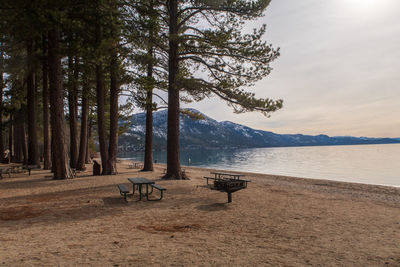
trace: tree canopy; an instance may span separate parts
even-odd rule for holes
[[[167,172],[164,179],[180,179],[185,178],[180,169],[179,152],[179,126],[180,102],[189,103],[216,96],[231,106],[236,113],[259,111],[267,116],[282,107],[283,101],[257,96],[249,89],[256,83],[271,73],[270,63],[279,57],[279,49],[265,42],[266,24],[250,32],[243,31],[247,22],[261,17],[271,0],[229,0],[225,1],[195,0],[144,1],[104,0],[87,1],[79,0],[36,0],[32,1],[4,0],[0,9],[0,84],[1,88],[0,115],[0,149],[4,150],[4,144],[8,146],[11,160],[37,166],[43,157],[45,169],[52,167],[55,179],[70,178],[70,168],[85,169],[85,163],[90,162],[90,155],[96,156],[94,145],[98,145],[103,169],[102,174],[117,174],[116,161],[119,135],[124,127],[119,121],[119,116],[127,109],[134,107],[146,110],[146,144],[145,171],[152,170],[152,111],[161,108],[168,108]],[[119,104],[120,95],[128,95],[129,103]],[[69,131],[64,130],[66,124]]]

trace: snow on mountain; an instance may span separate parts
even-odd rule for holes
[[[259,130],[255,130],[249,127],[228,121],[219,122],[194,109],[190,109],[190,112],[200,114],[205,119],[193,119],[187,115],[181,115],[180,122],[180,140],[182,149],[205,148],[237,148],[260,147],[296,146],[325,145],[341,145],[383,143],[400,143],[400,140],[385,138],[361,138],[346,136],[330,137],[326,135],[320,135],[314,136],[298,134],[276,134],[272,132]],[[144,113],[139,113],[132,116],[131,125],[126,133],[120,136],[119,140],[120,150],[142,150],[144,146],[145,124],[146,117]],[[154,112],[153,119],[153,141],[155,149],[166,149],[167,131],[167,110]]]

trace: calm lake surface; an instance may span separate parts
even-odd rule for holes
[[[229,150],[203,150],[181,151],[181,164],[185,165],[219,169],[282,175],[308,178],[325,179],[350,182],[395,186],[400,186],[400,144],[386,144],[382,145],[331,146],[299,147],[260,148]],[[159,163],[166,163],[166,152],[154,152],[154,158]],[[143,153],[124,154],[123,157],[139,161],[143,161]]]

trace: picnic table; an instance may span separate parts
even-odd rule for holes
[[[129,164],[128,168],[131,169],[135,169],[133,168],[138,169],[143,168],[143,164],[139,162],[134,162],[130,164]]]
[[[230,173],[220,172],[211,172],[209,173],[214,175],[214,177],[205,177],[203,178],[207,179],[207,185],[209,185],[209,181],[210,179],[215,181],[218,180],[233,180],[240,180],[240,178],[246,176],[243,174]]]
[[[246,175],[242,174],[231,173],[219,172],[210,172],[210,173],[215,175],[215,179],[221,179],[225,178],[234,179],[240,179],[238,178],[243,177]]]
[[[144,184],[146,187],[146,191],[145,195],[148,200],[148,196],[152,193],[153,189],[153,187],[151,188],[151,192],[149,192],[148,187],[149,185],[154,184],[155,184],[155,182],[146,178],[128,178],[128,179],[133,185],[133,195],[135,191],[135,187],[137,187],[139,192],[139,200],[142,200],[142,188]]]
[[[40,165],[27,165],[22,168],[25,168],[27,171],[28,169],[28,174],[30,177],[31,173],[31,170],[37,170],[41,169]]]

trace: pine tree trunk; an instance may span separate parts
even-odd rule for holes
[[[147,88],[146,103],[146,122],[145,145],[145,151],[143,171],[153,171],[153,115],[153,102],[152,98],[153,92],[153,88]],[[153,68],[152,63],[148,64],[147,77],[152,77],[153,73]],[[150,48],[149,55],[152,56],[152,51]]]
[[[20,163],[27,164],[27,154],[26,139],[24,123],[25,119],[24,120],[25,111],[20,109],[21,110],[15,110],[15,115],[13,119],[14,129],[13,133],[15,162]]]
[[[14,140],[15,162],[19,163],[23,163],[24,161],[24,157],[23,148],[25,145],[25,136],[23,132],[22,122],[19,117],[15,121]]]
[[[13,136],[13,132],[15,131],[14,127],[14,123],[13,116],[14,115],[10,114],[9,127],[9,139],[8,145],[9,151],[9,157],[11,162],[14,162],[14,155]]]
[[[48,58],[44,57],[42,64],[42,75],[43,75],[42,79],[43,86],[42,90],[43,108],[43,138],[44,136],[43,152],[44,164],[43,169],[48,170],[51,168],[50,147],[49,124],[49,103],[48,80],[48,72],[47,59]],[[45,56],[47,51],[46,38],[47,37],[43,36],[43,52]]]
[[[56,168],[56,161],[55,156],[56,158],[55,151],[56,147],[55,149],[56,143],[55,145],[56,139],[57,138],[52,138],[52,136],[50,141],[51,147],[51,160],[52,164],[51,167],[51,171],[54,175]],[[51,121],[51,116],[50,118],[50,127],[52,124]],[[50,128],[51,132],[51,136],[53,133],[51,127]],[[50,111],[51,109],[51,104],[50,106]],[[50,101],[51,103],[51,98]]]
[[[20,138],[19,142],[21,143],[22,153],[23,159],[22,161],[24,165],[31,165],[29,164],[28,155],[28,149],[26,139],[25,123],[23,122],[21,122],[20,127]]]
[[[3,122],[2,124],[3,116],[3,89],[4,85],[3,78],[3,50],[1,42],[0,44],[0,156],[1,158],[0,163],[3,159],[4,155],[4,150],[3,131]]]
[[[108,154],[106,137],[105,120],[105,94],[102,63],[99,60],[96,66],[96,87],[97,109],[97,121],[98,135],[102,165],[102,174],[109,174],[107,160],[108,162]],[[96,40],[99,45],[101,41],[101,27],[98,23],[96,26]]]
[[[154,170],[153,165],[153,114],[152,105],[148,105],[146,109],[146,123],[145,144],[145,151],[143,171],[152,171]],[[146,101],[152,101],[152,91],[149,90],[147,93],[147,97]]]
[[[77,61],[75,58],[75,66],[71,55],[68,59],[69,75],[68,101],[69,105],[69,115],[70,137],[70,167],[75,169],[77,164],[78,158],[78,142],[77,137],[78,139],[77,128],[78,113],[77,102],[77,89],[76,83],[78,71],[76,67],[77,67]]]
[[[49,70],[50,92],[51,127],[52,135],[52,147],[54,171],[54,179],[62,179],[71,178],[72,176],[70,169],[68,166],[68,156],[66,152],[64,141],[65,141],[64,122],[64,108],[63,97],[62,78],[61,61],[59,47],[59,32],[58,28],[55,24],[52,29],[48,33],[48,52]]]
[[[119,130],[118,121],[118,101],[119,89],[117,77],[118,77],[118,64],[116,52],[115,50],[112,56],[110,67],[110,131],[109,142],[108,161],[107,174],[117,174],[117,168],[116,163],[118,147],[118,128]]]
[[[92,162],[91,158],[91,154],[89,148],[90,141],[92,137],[92,118],[91,116],[89,120],[88,118],[88,133],[87,137],[86,152],[86,159],[85,163],[87,164],[91,164]],[[90,114],[92,114],[91,112]]]
[[[17,121],[15,120],[13,121],[14,127],[14,131],[12,131],[13,137],[12,139],[14,140],[13,147],[12,145],[14,154],[13,162],[19,163],[22,162],[22,151],[21,153],[21,157],[19,154],[19,147],[17,147],[21,144],[18,142],[19,136],[17,133],[19,132],[19,126]]]
[[[28,165],[40,166],[38,146],[37,129],[37,115],[36,108],[37,104],[36,97],[36,93],[34,83],[34,77],[32,60],[33,54],[33,43],[30,38],[27,43],[28,70],[27,81],[27,98],[28,132]]]
[[[177,83],[177,78],[179,70],[178,53],[178,19],[177,0],[169,0],[169,6],[170,18],[169,33],[170,37],[169,42],[169,73],[168,96],[168,115],[167,146],[167,171],[163,179],[183,179],[185,178],[181,171],[180,164],[180,155],[179,132],[179,89]]]
[[[87,82],[85,82],[83,86],[82,97],[81,121],[80,142],[79,151],[79,155],[77,164],[76,169],[79,170],[84,170],[86,169],[85,165],[86,161],[87,154],[86,156],[87,151],[88,141],[88,115],[89,103],[87,93],[88,95],[88,87]]]

